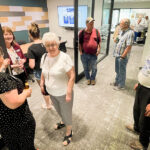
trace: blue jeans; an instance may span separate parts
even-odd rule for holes
[[[116,57],[115,62],[115,70],[116,74],[115,83],[120,87],[124,87],[125,86],[126,74],[126,68],[128,60],[127,58],[123,59],[119,57]]]
[[[34,70],[34,72],[33,72],[36,79],[37,80],[41,80],[41,75],[42,71],[40,70]]]
[[[81,56],[81,60],[83,65],[85,76],[87,80],[95,80],[96,75],[97,71],[97,57],[98,56],[94,55],[83,53]],[[91,76],[90,74],[90,70],[92,70]]]
[[[141,37],[141,32],[134,32],[134,42],[136,42],[137,37]]]

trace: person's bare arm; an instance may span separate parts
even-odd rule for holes
[[[71,100],[73,88],[75,80],[75,73],[74,68],[73,66],[69,72],[67,72],[68,79],[69,78],[67,87],[66,100],[68,102]]]
[[[145,116],[150,117],[150,105],[149,103],[146,107],[146,109]]]
[[[127,47],[121,56],[123,58],[125,58],[130,51],[132,46],[127,46]]]
[[[20,94],[18,94],[18,90],[16,89],[14,89],[10,91],[6,92],[2,94],[0,94],[0,97],[3,102],[7,107],[11,109],[15,109],[22,105],[26,99],[26,98],[31,96],[32,90],[31,88],[28,89],[22,90],[24,91]]]
[[[29,59],[29,67],[32,69],[34,69],[35,65],[35,59]]]
[[[97,57],[100,53],[101,46],[99,42],[96,55]]]
[[[82,51],[82,46],[83,45],[79,44],[79,51],[81,56],[83,52]]]
[[[41,93],[44,94],[45,94],[44,86],[45,80],[43,73],[41,73],[41,78],[40,83]]]

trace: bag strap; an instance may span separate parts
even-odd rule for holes
[[[44,55],[43,63],[41,64],[44,64],[47,54],[46,52]]]
[[[100,43],[98,31],[96,28],[97,41],[97,45],[98,44]]]

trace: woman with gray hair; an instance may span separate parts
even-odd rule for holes
[[[64,138],[63,143],[64,146],[68,145],[71,141],[72,135],[72,116],[73,96],[73,89],[75,77],[74,69],[72,61],[70,57],[66,53],[62,52],[58,49],[59,47],[59,40],[55,33],[47,32],[49,33],[45,33],[42,39],[44,46],[45,46],[48,53],[47,53],[42,56],[41,63],[42,72],[41,77],[41,82],[40,84],[41,88],[41,92],[43,93],[47,91],[49,94],[55,108],[61,118],[61,122],[60,122],[55,125],[55,130],[60,129],[66,126],[66,134]],[[46,87],[44,90],[44,86]]]

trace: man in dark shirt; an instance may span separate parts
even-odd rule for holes
[[[81,60],[83,65],[84,71],[87,81],[87,85],[91,85],[89,84],[95,85],[95,79],[97,71],[97,57],[100,52],[100,40],[101,42],[100,33],[94,27],[94,19],[90,17],[89,16],[86,20],[86,28],[80,31],[79,36],[79,49],[81,57]],[[91,76],[90,74],[90,66],[92,71]]]

